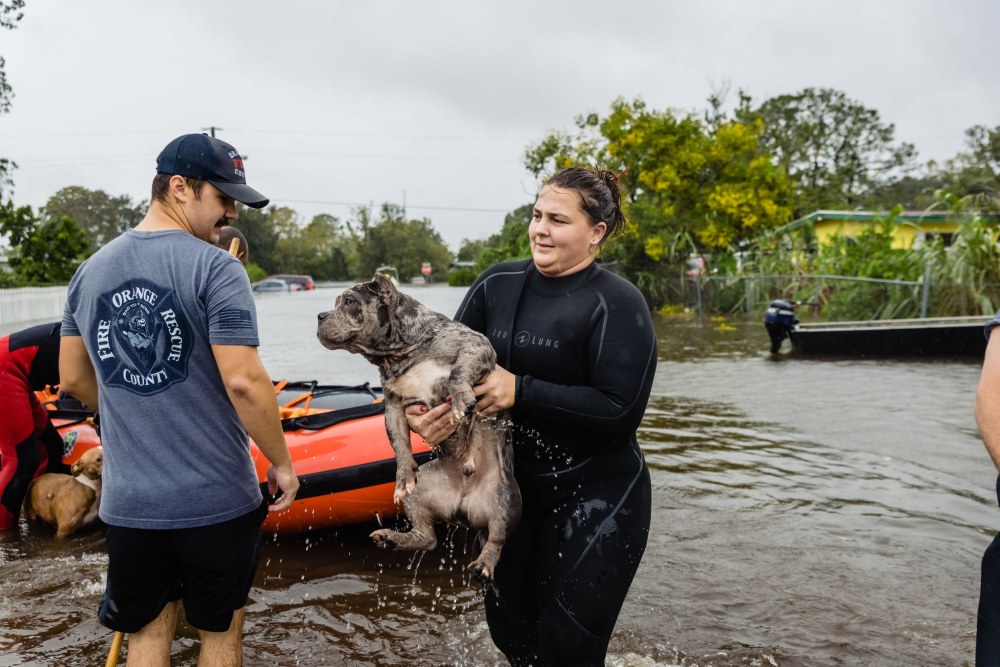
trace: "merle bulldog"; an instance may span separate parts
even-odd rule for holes
[[[485,336],[431,309],[396,289],[389,279],[377,274],[373,281],[354,285],[338,296],[334,309],[318,314],[318,338],[325,347],[359,353],[379,368],[385,403],[386,430],[396,458],[395,503],[401,503],[413,527],[406,533],[381,528],[370,535],[379,548],[433,550],[437,543],[433,522],[438,521],[487,531],[479,557],[468,566],[479,581],[491,581],[504,542],[521,517],[521,495],[513,476],[512,453],[505,413],[486,419],[476,413],[473,385],[491,372],[495,365],[495,352]],[[410,447],[410,433],[404,410],[411,405],[437,406],[449,396],[460,424],[455,432],[438,446],[438,456],[418,467]]]

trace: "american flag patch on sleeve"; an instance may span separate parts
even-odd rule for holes
[[[230,309],[219,312],[217,319],[217,328],[220,330],[230,330],[251,328],[253,324],[252,317],[249,310],[239,309]]]

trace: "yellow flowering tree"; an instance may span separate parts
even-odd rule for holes
[[[606,117],[591,114],[576,118],[576,133],[554,132],[526,151],[526,167],[538,176],[571,165],[601,165],[617,171],[629,167],[624,181],[629,194],[626,204],[630,234],[607,249],[626,275],[635,281],[653,304],[665,301],[664,281],[677,276],[672,269],[681,266],[689,253],[729,248],[790,220],[791,185],[784,171],[778,167],[757,141],[762,131],[760,121],[741,122],[733,120],[710,123],[691,114],[649,109],[642,100],[617,99]]]

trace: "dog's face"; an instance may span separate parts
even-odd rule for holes
[[[319,314],[317,335],[321,343],[329,349],[345,349],[351,352],[365,354],[378,350],[378,343],[385,339],[390,319],[398,301],[398,293],[390,281],[382,276],[377,276],[373,281],[354,285],[337,297],[334,309]]]
[[[93,480],[100,480],[103,468],[103,448],[99,446],[86,451],[71,467],[71,475],[76,476],[82,474]]]

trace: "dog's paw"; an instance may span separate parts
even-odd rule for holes
[[[493,579],[492,569],[486,564],[478,560],[471,563],[468,568],[474,578],[479,582],[485,584],[491,583]]]
[[[396,542],[392,539],[393,531],[383,529],[371,533],[370,537],[378,548],[389,550],[394,550],[397,546]]]
[[[406,477],[397,479],[393,497],[394,504],[401,505],[406,497],[412,493],[416,487],[416,475],[411,475]]]

